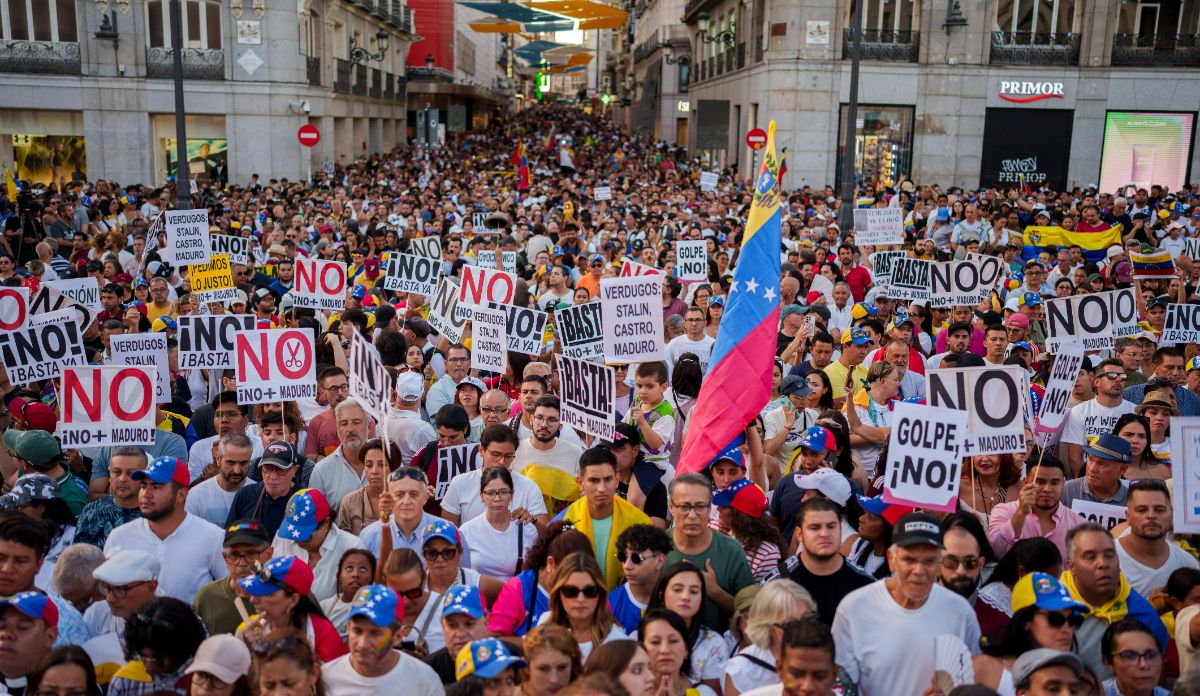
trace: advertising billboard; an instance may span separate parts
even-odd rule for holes
[[[213,183],[224,184],[227,180],[227,170],[228,144],[226,139],[187,138],[187,145],[189,177],[203,184]],[[168,176],[174,177],[176,172],[177,147],[175,138],[164,138],[164,149],[166,157],[166,168]]]
[[[980,186],[1010,188],[1047,186],[1060,191],[1066,188],[1074,112],[1070,110],[1035,110],[1016,108],[989,108],[986,112],[981,163]]]
[[[1187,182],[1195,124],[1195,113],[1123,112],[1108,112],[1106,118],[1099,185],[1102,191],[1114,191],[1129,185],[1148,188],[1156,183],[1174,192]]]
[[[17,178],[41,185],[53,184],[62,187],[69,181],[78,181],[86,179],[87,171],[85,141],[82,136],[14,134],[12,138],[13,151]]]

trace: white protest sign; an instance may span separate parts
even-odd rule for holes
[[[166,246],[158,252],[163,260],[180,266],[207,263],[211,254],[211,245],[209,237],[209,213],[205,208],[192,210],[169,210],[163,211],[166,233]]]
[[[1171,449],[1171,459],[1174,471],[1173,511],[1174,519],[1173,531],[1177,534],[1193,534],[1200,533],[1200,417],[1172,417],[1169,424]]]
[[[111,364],[147,367],[153,370],[155,375],[155,404],[162,404],[172,402],[171,379],[169,371],[167,335],[163,333],[115,335],[110,337],[111,353]]]
[[[966,260],[976,262],[979,266],[979,271],[981,287],[981,300],[987,297],[991,291],[996,290],[1003,279],[1007,268],[999,257],[975,253],[967,253]]]
[[[701,172],[699,181],[701,191],[710,192],[715,192],[718,186],[719,176],[716,172]]]
[[[473,212],[471,220],[473,229],[475,234],[485,234],[494,233],[497,231],[495,230],[486,229],[485,222],[490,213],[485,211],[483,212]]]
[[[682,282],[705,282],[708,278],[708,260],[706,240],[688,240],[676,242],[676,269],[678,277]]]
[[[1088,522],[1096,523],[1110,532],[1118,524],[1126,520],[1126,506],[1093,502],[1080,498],[1074,500],[1070,506],[1072,511],[1078,514]]]
[[[33,316],[28,320],[32,323],[38,315],[44,315],[65,309],[70,310],[66,316],[66,321],[75,321],[80,330],[81,334],[89,328],[96,317],[97,312],[79,303],[62,293],[42,283],[40,288],[30,296],[29,305],[29,311]]]
[[[932,262],[926,260],[904,257],[897,257],[893,262],[888,286],[890,299],[911,300],[930,300],[930,279]]]
[[[989,279],[994,282],[996,269],[1001,267],[1001,261],[994,257],[986,257],[980,260],[972,259],[930,264],[930,301],[932,307],[968,306],[974,308],[990,291],[993,286],[986,284]]]
[[[472,332],[471,368],[503,375],[507,357],[506,313],[501,310],[478,306],[473,308],[472,319],[473,323]]]
[[[1115,327],[1120,326],[1122,334],[1126,336],[1136,332],[1129,329],[1131,323],[1136,328],[1137,313],[1135,299],[1132,293],[1125,292],[1118,295],[1112,291],[1046,300],[1045,311],[1048,332],[1047,349],[1055,353],[1063,344],[1074,341],[1082,341],[1085,351],[1110,349],[1114,346]]]
[[[63,368],[61,395],[61,418],[56,432],[64,448],[134,446],[150,446],[154,444],[155,415],[154,378],[151,368],[132,366],[80,366]]]
[[[501,305],[494,303],[487,303],[489,308],[505,312],[506,320],[507,350],[514,352],[537,356],[541,353],[544,332],[548,316],[546,312],[512,305]]]
[[[294,264],[295,268],[294,285],[290,292],[296,308],[310,308],[330,310],[341,310],[345,308],[347,284],[347,267],[343,262],[308,259],[297,257]]]
[[[409,253],[434,259],[440,259],[442,255],[440,238],[436,236],[421,238],[415,238],[409,241]]]
[[[22,385],[61,376],[62,367],[86,365],[87,361],[79,326],[71,320],[74,314],[69,310],[59,310],[36,317],[46,323],[35,326],[28,325],[15,331],[0,332],[0,356],[7,371],[10,382],[14,385]]]
[[[12,331],[24,326],[30,317],[29,296],[29,288],[22,287],[0,287],[0,332]]]
[[[1019,366],[992,366],[972,368],[940,369],[928,372],[926,376],[926,393],[930,405],[965,411],[968,416],[968,434],[963,440],[962,456],[1026,452],[1023,403],[1027,400],[1028,388],[1026,371]]]
[[[612,200],[612,190],[610,186],[603,186],[594,188],[594,197],[596,201]]]
[[[494,302],[500,304],[512,304],[517,282],[516,275],[493,269],[467,265],[462,267],[462,278],[457,299],[456,317],[463,319],[472,319],[472,307],[485,307],[488,302]]]
[[[384,289],[407,293],[414,293],[429,296],[435,293],[442,273],[442,264],[440,260],[415,255],[392,253],[386,262],[386,272],[383,285]]]
[[[904,210],[897,208],[854,209],[855,235],[855,243],[859,245],[870,245],[874,246],[889,245],[901,245],[905,242],[904,231]]]
[[[631,277],[645,275],[660,275],[662,271],[656,268],[639,263],[627,257],[623,261],[620,273],[620,277]]]
[[[99,286],[95,278],[88,277],[83,278],[54,280],[50,281],[44,281],[46,285],[60,292],[71,299],[97,313],[101,310]]]
[[[1194,237],[1185,238],[1185,255],[1194,260],[1200,260],[1200,238]]]
[[[1180,344],[1200,342],[1200,305],[1188,303],[1173,303],[1168,303],[1163,332],[1160,338],[1160,345],[1168,346]]]
[[[603,278],[600,283],[603,324],[603,347],[606,363],[635,363],[651,361],[660,361],[664,359],[663,341],[662,276],[639,276],[627,278]]]
[[[313,335],[308,329],[261,329],[240,333],[235,337],[235,367],[238,404],[253,404],[317,398],[315,347]]]
[[[451,276],[442,276],[437,288],[437,293],[430,299],[430,309],[428,320],[432,328],[452,343],[461,343],[464,328],[468,319],[459,317],[457,312],[459,287]]]
[[[818,292],[826,301],[826,305],[831,308],[835,307],[835,300],[833,295],[834,285],[829,279],[822,275],[814,275],[809,288],[809,292]]]
[[[182,315],[177,320],[178,331],[177,335],[179,347],[178,358],[180,370],[192,369],[232,368],[234,364],[235,338],[238,333],[251,331],[256,328],[255,317],[251,315],[238,315],[225,314],[200,316],[190,315]]]
[[[355,399],[363,408],[366,413],[374,418],[377,423],[383,420],[385,412],[389,408],[392,389],[392,377],[384,366],[377,349],[362,336],[360,332],[354,331],[348,359],[349,369],[347,373],[350,397]]]
[[[1069,409],[1069,402],[1084,360],[1084,350],[1081,342],[1071,342],[1061,346],[1054,356],[1054,360],[1046,387],[1037,421],[1037,432],[1056,432],[1062,427]]]
[[[493,250],[478,250],[476,257],[477,265],[488,268],[498,268],[496,258],[496,252]],[[501,251],[501,258],[502,270],[506,272],[515,274],[517,271],[517,252],[513,251]]]
[[[943,511],[953,511],[957,501],[962,459],[961,448],[967,434],[967,413],[958,410],[897,401],[892,414],[892,425],[889,439],[884,501]]]
[[[459,445],[438,447],[438,475],[433,498],[439,501],[444,498],[451,480],[456,476],[477,470],[482,467],[482,460],[479,454],[479,446],[475,442]]]
[[[603,361],[604,355],[603,349],[604,329],[600,303],[596,302],[590,302],[580,305],[576,305],[556,310],[554,324],[562,346],[562,353],[570,357],[594,361]]]
[[[613,368],[587,361],[559,355],[558,360],[562,401],[561,418],[563,424],[606,440],[613,440],[615,432],[616,413],[615,390],[615,372]]]
[[[228,256],[230,262],[244,265],[249,264],[251,238],[226,235],[215,235],[210,235],[211,255],[218,255],[223,254]]]
[[[1110,292],[1111,322],[1110,327],[1114,340],[1129,337],[1137,334],[1141,330],[1137,327],[1138,319],[1138,314],[1135,289],[1132,287],[1114,290]]]
[[[881,251],[872,253],[869,257],[873,270],[873,279],[876,285],[882,288],[888,288],[895,259],[900,258],[905,258],[908,252],[900,251]]]

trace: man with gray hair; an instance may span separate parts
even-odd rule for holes
[[[236,391],[223,391],[211,400],[216,435],[198,440],[191,446],[188,459],[188,467],[193,483],[213,475],[216,471],[214,464],[214,447],[220,437],[233,433],[245,435],[249,422],[249,406],[238,403]],[[258,437],[251,439],[252,454],[251,459],[256,459],[262,456],[262,444]]]
[[[73,544],[64,549],[57,557],[51,579],[51,591],[66,600],[84,614],[85,624],[87,619],[87,613],[96,598],[97,582],[93,574],[96,568],[105,561],[102,550],[89,544]],[[92,625],[87,624],[90,635],[97,635]]]
[[[407,466],[415,454],[427,444],[436,439],[436,433],[431,425],[420,414],[421,400],[424,395],[424,380],[420,372],[406,372],[399,375],[395,383],[395,397],[392,410],[387,421],[387,440],[389,447],[389,461],[399,461],[401,466]],[[485,424],[488,416],[485,410],[484,416]]]
[[[358,402],[350,397],[339,403],[334,410],[339,446],[329,455],[317,463],[311,475],[309,485],[324,492],[332,510],[336,512],[337,507],[347,494],[366,485],[363,463],[360,458],[360,452],[368,437],[372,421]]]
[[[52,263],[54,252],[50,244],[44,241],[37,244],[35,248],[38,260],[42,262],[44,269],[43,275],[41,277],[41,281],[51,281],[60,279],[60,275]]]
[[[247,473],[252,459],[253,447],[251,439],[244,434],[230,433],[220,437],[214,444],[216,474],[191,487],[185,506],[186,511],[222,527],[226,520],[235,495],[247,482]]]

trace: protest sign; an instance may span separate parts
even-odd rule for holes
[[[442,273],[442,263],[438,260],[416,255],[392,253],[387,261],[383,287],[388,290],[409,293],[416,293],[428,296],[436,292],[439,279]]]
[[[565,356],[560,354],[558,360],[562,400],[561,419],[563,424],[608,441],[614,439],[616,414],[615,389],[615,369],[606,366]]]
[[[1110,327],[1114,340],[1129,337],[1137,334],[1140,330],[1137,325],[1139,320],[1135,291],[1133,287],[1110,291],[1111,318]]]
[[[167,337],[165,333],[114,335],[110,337],[111,355],[111,364],[147,367],[153,370],[155,377],[155,404],[162,404],[172,402],[171,378],[169,371]]]
[[[833,295],[834,289],[834,284],[827,278],[821,275],[814,275],[809,288],[809,292],[818,292],[821,296],[825,298],[826,304],[829,308],[835,307],[835,300]]]
[[[212,256],[221,255],[226,255],[230,263],[249,265],[251,238],[226,235],[210,235],[210,248]]]
[[[912,300],[930,300],[930,279],[932,262],[926,260],[904,257],[897,257],[893,262],[888,286],[890,299]]]
[[[251,331],[256,328],[255,317],[251,315],[234,315],[224,314],[203,316],[183,315],[177,319],[179,348],[178,359],[180,369],[232,368],[235,348],[235,338],[238,333]]]
[[[1196,237],[1185,238],[1185,254],[1190,258],[1194,260],[1200,260],[1200,238]]]
[[[1054,360],[1045,390],[1037,420],[1036,431],[1041,432],[1056,432],[1062,427],[1069,408],[1069,402],[1084,360],[1084,349],[1080,342],[1071,342],[1062,345],[1054,355]]]
[[[479,453],[479,446],[474,442],[460,445],[448,446],[441,446],[437,447],[438,459],[438,475],[433,497],[439,501],[444,498],[451,480],[456,476],[477,470],[482,467],[482,460]]]
[[[101,310],[99,285],[95,279],[90,277],[44,281],[47,286],[56,290],[81,305],[97,313]]]
[[[708,278],[708,260],[706,240],[686,240],[676,242],[676,269],[678,278],[683,282],[705,282]]]
[[[412,254],[434,259],[441,259],[442,254],[441,247],[440,238],[436,236],[416,238],[409,241],[409,250]]]
[[[69,321],[74,320],[79,328],[81,334],[89,328],[96,317],[97,312],[77,302],[55,289],[43,283],[39,289],[31,295],[29,303],[30,313],[35,316],[29,319],[30,323],[34,323],[38,315],[49,314],[64,309],[70,310],[65,320]]]
[[[389,408],[392,391],[392,377],[384,366],[381,358],[376,348],[362,336],[360,332],[355,331],[352,338],[348,359],[349,367],[348,376],[349,395],[361,405],[366,413],[374,418],[378,424],[383,421],[385,412]]]
[[[463,331],[468,318],[460,318],[456,310],[458,305],[457,299],[459,288],[452,276],[442,276],[439,282],[436,293],[431,299],[428,320],[432,328],[452,343],[459,343],[462,339]]]
[[[27,325],[14,331],[0,332],[0,356],[12,385],[22,385],[61,376],[62,367],[84,365],[87,361],[79,326],[71,320],[74,315],[68,310],[59,310],[39,317],[46,323],[36,326]]]
[[[317,398],[315,348],[313,334],[308,329],[260,329],[237,334],[235,344],[235,371],[238,403],[245,404],[276,402],[300,399],[313,399]]]
[[[131,366],[110,366],[67,367],[63,368],[61,394],[61,418],[56,432],[64,448],[134,446],[152,446],[155,440],[155,419],[154,378],[151,368]]]
[[[513,251],[501,251],[501,266],[497,266],[496,253],[494,250],[478,250],[476,257],[477,265],[483,267],[502,270],[506,272],[515,274],[517,271],[517,252]]]
[[[208,263],[189,266],[189,280],[191,291],[202,303],[213,302],[223,302],[231,300],[239,296],[240,290],[235,286],[232,274],[231,265],[228,255],[222,254],[212,255]]]
[[[603,324],[603,348],[606,361],[610,363],[633,363],[664,360],[663,341],[662,278],[657,276],[641,276],[626,278],[603,278],[600,283]]]
[[[1074,341],[1081,341],[1086,351],[1111,349],[1116,338],[1136,334],[1137,313],[1135,297],[1131,291],[1112,291],[1050,299],[1045,302],[1045,313],[1048,331],[1047,348],[1055,353],[1063,344]]]
[[[872,253],[869,257],[873,269],[873,277],[876,284],[882,288],[890,287],[890,280],[894,263],[897,258],[903,258],[907,257],[907,252],[903,251],[883,251]]]
[[[996,275],[996,269],[1001,267],[1000,260],[993,257],[930,264],[930,301],[932,307],[949,307],[960,305],[974,308],[991,290],[993,286],[988,281],[994,282]]]
[[[562,345],[562,354],[573,358],[595,361],[603,361],[604,328],[600,303],[590,302],[580,305],[574,305],[556,311],[554,321],[556,330]]]
[[[976,253],[966,253],[966,260],[978,263],[981,287],[981,299],[986,298],[991,291],[995,290],[1004,277],[1007,267],[999,257]]]
[[[620,277],[631,277],[645,275],[659,275],[663,272],[656,268],[639,263],[626,256],[623,261],[620,273]]]
[[[485,307],[488,302],[503,304],[512,304],[516,287],[516,276],[499,270],[473,266],[463,266],[461,284],[458,289],[456,316],[463,320],[472,318],[472,307]]]
[[[956,508],[962,461],[961,449],[967,435],[969,417],[964,411],[904,402],[897,402],[892,413],[892,425],[889,439],[884,498],[885,502],[902,504],[942,511],[952,511]]]
[[[502,310],[477,306],[472,308],[472,335],[471,368],[498,374],[503,374],[507,358],[506,313]]]
[[[701,172],[699,180],[700,186],[700,190],[706,192],[715,192],[719,181],[719,175],[715,172]]]
[[[0,287],[0,331],[10,331],[20,328],[25,325],[30,316],[29,297],[29,288],[22,287]]]
[[[1193,534],[1200,533],[1200,417],[1171,417],[1169,426],[1174,479],[1173,503],[1174,519],[1173,531],[1177,534]]]
[[[489,308],[505,312],[506,316],[506,322],[507,350],[534,356],[540,355],[545,327],[548,317],[547,313],[537,310],[509,305],[502,305],[494,303],[487,303]]]
[[[904,211],[899,208],[870,208],[854,210],[855,233],[854,237],[856,245],[900,245],[904,243]]]
[[[1200,305],[1185,303],[1177,303],[1173,302],[1168,304],[1163,331],[1159,343],[1165,346],[1189,343],[1200,342]]]
[[[1071,510],[1081,516],[1085,521],[1098,524],[1109,532],[1118,524],[1126,520],[1126,512],[1127,508],[1123,505],[1117,505],[1094,502],[1077,497],[1071,504]]]
[[[295,267],[294,286],[290,292],[295,308],[311,308],[331,310],[341,310],[345,308],[347,284],[347,267],[343,262],[308,259],[297,257],[294,263]]]
[[[163,210],[166,234],[166,243],[164,248],[159,251],[160,257],[165,261],[179,266],[206,263],[211,255],[211,244],[209,238],[209,212],[205,209]]]
[[[595,200],[599,201],[612,200],[612,190],[610,186],[594,187],[594,196]]]
[[[940,369],[926,373],[926,391],[929,405],[967,411],[967,436],[962,439],[962,456],[1026,452],[1023,403],[1027,400],[1028,389],[1026,372],[1021,366],[992,366],[972,368]]]
[[[485,222],[490,213],[486,211],[472,213],[471,219],[473,230],[475,234],[483,234],[496,233],[498,230],[492,230],[487,228]]]

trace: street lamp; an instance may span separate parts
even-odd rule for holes
[[[691,58],[687,53],[674,58],[674,50],[670,45],[664,48],[664,61],[668,64],[681,64],[685,65],[690,64]]]
[[[365,48],[358,45],[354,36],[350,36],[349,43],[350,50],[349,57],[351,66],[360,65],[364,65],[369,61],[383,61],[387,54],[389,39],[389,33],[381,29],[375,35],[379,49],[377,53],[372,53]]]
[[[736,41],[736,36],[734,32],[727,29],[710,36],[708,32],[708,28],[710,16],[706,10],[697,15],[699,31],[699,37],[705,44],[710,44],[718,41],[729,48],[734,48]]]

